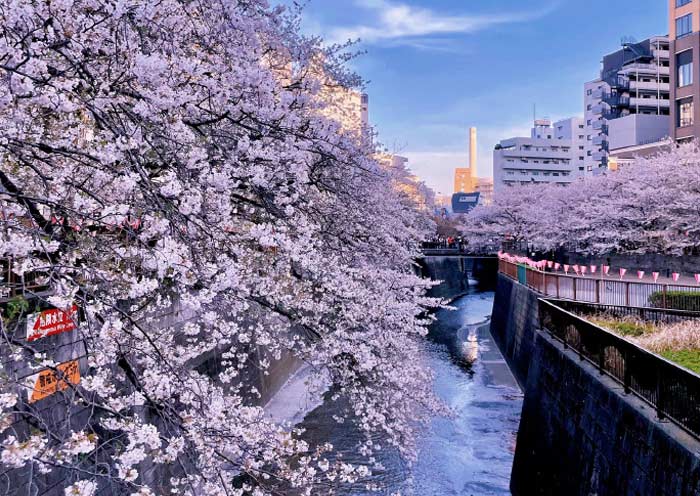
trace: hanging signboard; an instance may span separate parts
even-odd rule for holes
[[[50,396],[57,392],[66,390],[69,386],[69,384],[76,385],[80,383],[80,372],[78,359],[60,364],[56,368],[60,374],[50,369],[44,370],[29,377],[27,382],[30,388],[29,399],[29,403],[34,403]]]
[[[29,315],[27,318],[27,340],[31,341],[71,331],[77,328],[78,314],[78,307],[74,304],[70,310],[51,309],[45,310],[39,313]]]

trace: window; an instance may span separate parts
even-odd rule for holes
[[[592,108],[592,104],[588,104],[587,106],[587,110],[590,111]]]
[[[690,85],[693,83],[693,50],[687,50],[676,55],[678,71],[677,77],[678,79],[678,87],[682,87]]]
[[[584,157],[583,156],[579,156],[579,160],[582,161],[584,160]]]
[[[692,14],[688,14],[676,19],[676,38],[678,39],[688,35],[692,33]]]
[[[587,96],[588,96],[592,95],[592,91],[593,93],[592,89],[588,89],[587,92]]]
[[[678,121],[677,123],[678,127],[684,127],[693,125],[694,121],[694,107],[692,98],[680,99],[677,103],[678,107]]]
[[[584,129],[584,125],[580,124],[582,125],[579,125],[579,129]]]
[[[582,140],[586,137],[583,135],[579,135],[578,138],[580,140]]]
[[[691,3],[692,0],[675,0],[676,8],[681,7],[690,3]]]
[[[579,150],[584,150],[584,146],[579,146]]]
[[[592,122],[592,120],[587,120],[587,125],[590,126]]]

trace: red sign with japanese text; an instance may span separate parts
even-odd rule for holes
[[[78,307],[74,304],[70,310],[51,309],[43,311],[38,314],[32,314],[27,317],[27,340],[31,341],[71,331],[77,328],[78,314]]]

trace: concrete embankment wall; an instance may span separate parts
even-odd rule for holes
[[[418,272],[422,277],[436,281],[442,281],[441,284],[431,289],[430,296],[449,300],[460,296],[468,292],[470,286],[469,279],[470,274],[482,286],[491,286],[498,271],[498,261],[496,257],[491,258],[448,256],[427,256],[417,261]]]
[[[442,281],[440,285],[433,287],[430,291],[430,296],[438,298],[452,299],[467,292],[469,288],[468,275],[465,265],[465,260],[459,257],[441,256],[429,256],[417,261],[419,268],[419,272],[422,277],[436,281]]]
[[[538,329],[537,314],[537,298],[534,293],[503,276],[499,276],[492,325],[493,336],[520,383],[524,385],[525,397],[514,462],[511,489],[515,496],[546,495],[589,496],[700,495],[700,443],[670,422],[658,422],[653,409],[633,395],[625,395],[621,387],[609,378],[600,375],[595,368]]]

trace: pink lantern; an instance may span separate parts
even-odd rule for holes
[[[638,271],[637,273],[638,277],[640,280],[644,278],[645,272],[646,271]]]
[[[557,271],[561,268],[561,264],[557,263],[555,263],[554,266],[555,271]]]
[[[674,282],[678,282],[679,278],[680,278],[680,274],[678,273],[673,273],[672,276]]]
[[[700,284],[700,274],[695,274],[695,279],[698,284]]]
[[[567,275],[568,273],[568,272],[570,268],[570,266],[566,264],[564,264],[564,270]]]
[[[602,267],[604,275],[609,275],[610,270],[610,266],[603,265]]]
[[[552,261],[548,261],[547,264],[548,268],[552,269],[554,265],[554,262]]]
[[[621,268],[619,271],[620,275],[620,279],[623,279],[626,273],[627,273],[627,269]]]
[[[659,272],[652,272],[653,279],[655,283],[657,282],[660,274]]]
[[[574,271],[578,276],[580,269],[579,265],[574,265],[573,268]]]
[[[583,275],[585,276],[587,272],[587,269],[589,269],[585,266],[580,266],[580,270],[582,274]]]
[[[595,265],[591,265],[590,268],[591,274],[596,274],[597,270],[597,266]]]

